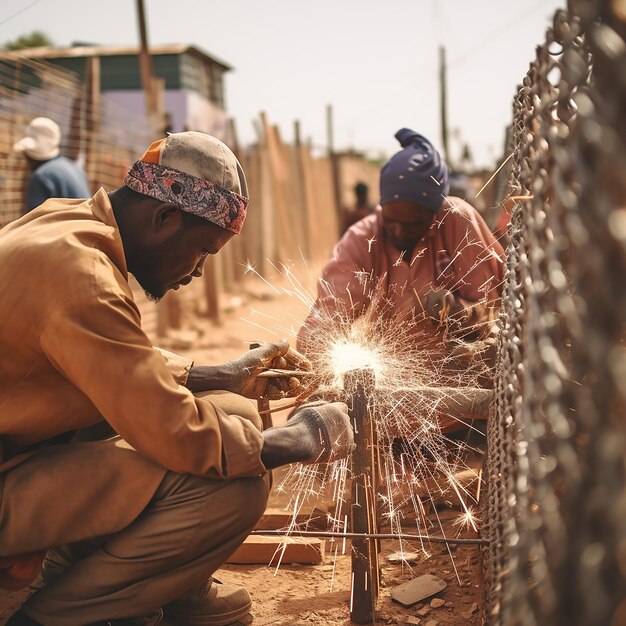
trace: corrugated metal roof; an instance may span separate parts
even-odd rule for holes
[[[107,56],[139,55],[140,50],[139,46],[80,46],[62,48],[52,47],[43,47],[29,48],[17,51],[6,51],[0,52],[0,58],[35,58],[44,59]],[[150,46],[149,50],[152,55],[180,54],[188,53],[207,63],[218,64],[225,72],[234,69],[224,62],[194,46],[187,44],[165,44]]]

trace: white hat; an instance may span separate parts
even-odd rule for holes
[[[46,117],[39,117],[32,120],[27,126],[24,137],[14,144],[14,150],[23,152],[29,157],[35,160],[43,161],[51,159],[59,155],[59,146],[61,139],[61,131],[57,123],[51,119]]]

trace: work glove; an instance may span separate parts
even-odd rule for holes
[[[308,359],[290,347],[286,339],[276,343],[260,344],[243,355],[227,364],[231,373],[231,383],[228,389],[251,399],[257,399],[264,397],[270,400],[275,400],[298,395],[304,390],[298,377],[259,378],[258,374],[272,369],[308,371],[312,368]]]
[[[289,417],[289,423],[305,425],[310,433],[310,440],[302,443],[312,450],[308,460],[302,462],[306,464],[331,463],[348,457],[355,448],[353,431],[346,404],[342,402],[311,402],[298,407]]]

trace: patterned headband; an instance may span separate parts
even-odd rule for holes
[[[200,217],[236,234],[240,233],[246,218],[248,199],[218,185],[172,168],[137,160],[129,171],[125,179],[125,184],[136,192],[155,198],[164,202],[176,204],[183,210]]]

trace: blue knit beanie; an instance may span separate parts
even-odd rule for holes
[[[380,184],[381,205],[396,200],[411,201],[434,212],[438,211],[441,206],[443,197],[448,195],[449,191],[448,170],[446,163],[438,152],[426,138],[412,130],[405,128],[398,131],[395,135],[403,149],[395,154],[381,169]]]

